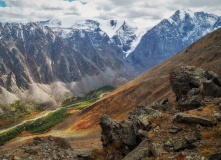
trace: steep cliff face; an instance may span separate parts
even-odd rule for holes
[[[159,63],[181,51],[187,47],[191,44],[205,35],[221,26],[220,20],[221,18],[215,15],[202,12],[192,12],[189,10],[178,10],[168,19],[163,20],[157,25],[148,31],[142,38],[140,42],[134,51],[129,55],[127,60],[133,65],[138,68],[141,72],[151,68]]]
[[[11,24],[8,23],[4,24],[0,24],[1,41],[0,46],[0,68],[1,74],[0,78],[1,92],[10,92],[7,94],[15,94],[12,99],[24,97],[27,97],[27,94],[22,96],[21,92],[29,90],[30,91],[34,84],[45,85],[49,87],[41,87],[37,86],[31,90],[37,89],[41,92],[47,92],[45,93],[54,95],[61,94],[70,90],[74,93],[79,93],[88,90],[93,89],[111,81],[114,76],[121,66],[121,61],[114,57],[115,65],[111,66],[111,62],[107,63],[107,60],[103,59],[94,52],[91,46],[87,45],[86,41],[80,41],[82,46],[85,42],[84,50],[79,50],[69,46],[66,41],[56,34],[48,27],[39,26],[34,23],[22,24],[13,23]],[[82,82],[83,86],[79,86],[79,90],[75,90],[78,86],[71,84],[74,82]],[[61,85],[56,88],[54,84],[59,82]],[[66,85],[71,85],[71,88]]]

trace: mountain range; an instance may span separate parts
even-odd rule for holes
[[[188,10],[178,10],[168,19],[163,19],[160,23],[149,30],[138,27],[132,23],[122,20],[110,20],[84,19],[74,16],[68,16],[47,21],[33,22],[25,24],[11,23],[4,23],[0,24],[0,74],[0,98],[3,103],[10,103],[17,99],[25,99],[30,98],[36,101],[50,101],[56,104],[55,99],[58,101],[60,96],[66,94],[76,95],[107,84],[119,86],[138,75],[177,53],[208,33],[220,27],[221,25],[221,17],[215,15],[202,12],[192,12]]]
[[[76,159],[154,159],[182,159],[186,158],[215,160],[220,158],[220,148],[221,92],[221,62],[221,27],[193,43],[185,49],[149,70],[95,102],[78,112],[73,108],[67,108],[70,115],[58,124],[45,132],[42,132],[37,135],[26,132],[19,132],[19,137],[13,139],[0,147],[0,151],[2,159],[8,159],[12,158],[19,159],[62,157]],[[20,129],[24,130],[25,126],[21,126]],[[18,133],[19,129],[12,130]],[[11,134],[5,134],[6,137]]]

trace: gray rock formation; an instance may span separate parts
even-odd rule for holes
[[[212,120],[206,119],[199,116],[193,115],[191,114],[179,113],[175,115],[174,120],[175,121],[179,122],[180,123],[198,124],[202,125],[203,126],[212,126],[217,124],[217,122]]]
[[[172,85],[172,88],[177,98],[178,103],[181,107],[181,109],[187,109],[196,108],[200,106],[202,106],[203,101],[202,101],[204,97],[208,96],[215,97],[221,97],[221,78],[213,72],[211,71],[204,71],[204,70],[189,66],[182,66],[181,69],[170,73],[170,81]]]
[[[147,140],[142,141],[134,150],[133,150],[126,156],[122,159],[125,160],[136,160],[134,159],[138,160],[142,160],[144,158],[148,157],[150,155],[150,151],[148,147],[148,143],[149,144]]]

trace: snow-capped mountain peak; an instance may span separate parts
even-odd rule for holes
[[[187,14],[192,18],[194,17],[194,12],[188,9],[184,9],[180,10],[177,11],[179,11],[180,19],[183,20]]]
[[[53,28],[71,29],[82,30],[89,30],[93,31],[99,28],[109,36],[109,38],[112,38],[120,28],[122,26],[126,23],[125,22],[124,20],[108,20],[94,19],[90,19],[77,16],[64,16],[58,18],[43,22],[40,22],[41,25],[46,25]]]
[[[47,21],[43,22],[38,22],[38,24],[51,27],[55,31],[64,39],[69,38],[72,36],[74,31],[78,31],[81,30],[81,38],[83,34],[82,31],[91,32],[96,32],[98,31],[101,36],[108,36],[110,40],[109,42],[120,47],[125,54],[125,57],[133,51],[139,43],[142,36],[146,33],[147,29],[140,29],[135,23],[131,22],[126,22],[128,21],[117,19],[119,20],[109,20],[93,19],[89,19],[76,16],[63,16],[65,17],[61,17]]]
[[[178,10],[169,18],[168,19],[171,24],[177,22],[177,21],[181,21],[185,20],[185,17],[188,16],[191,18],[194,18],[195,14],[194,12],[188,9],[181,9],[183,10]]]

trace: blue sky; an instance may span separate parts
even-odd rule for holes
[[[19,22],[42,21],[52,19],[65,16],[73,15],[82,17],[86,18],[111,19],[120,19],[132,21],[145,26],[152,26],[156,24],[160,21],[165,18],[169,18],[176,10],[183,9],[189,9],[193,11],[193,12],[202,11],[215,14],[221,16],[221,0],[187,0],[183,1],[177,0],[116,0],[0,0],[0,21],[5,22],[7,21],[12,22]]]
[[[0,6],[2,7],[6,7],[6,5],[4,1],[0,0]]]
[[[68,2],[77,1],[75,0],[63,0],[66,1],[70,1]],[[81,2],[82,4],[86,4],[86,2]]]

